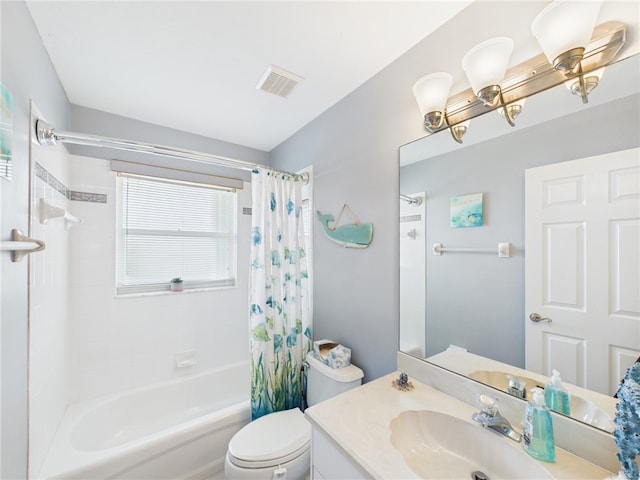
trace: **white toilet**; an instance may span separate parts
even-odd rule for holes
[[[230,441],[225,461],[225,475],[227,480],[254,479],[266,480],[275,479],[299,480],[304,478],[309,474],[310,460],[311,426],[306,420],[300,409],[296,408],[290,410],[268,414],[248,424],[235,434]],[[316,404],[331,397],[361,385],[363,374],[361,369],[353,365],[338,369],[333,369],[315,358],[310,351],[306,359],[308,363],[306,400],[309,406]]]

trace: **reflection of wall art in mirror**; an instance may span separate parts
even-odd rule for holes
[[[12,155],[12,139],[13,117],[13,98],[11,93],[0,83],[0,177],[10,180],[12,171],[11,165]]]
[[[452,228],[467,227],[473,227],[482,226],[483,222],[483,193],[477,193],[461,196],[451,197],[450,208],[450,225]]]

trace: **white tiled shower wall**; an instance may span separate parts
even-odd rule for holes
[[[248,359],[248,323],[246,319],[248,287],[248,271],[250,216],[242,213],[243,207],[251,207],[250,184],[238,193],[238,285],[234,288],[211,291],[171,293],[130,297],[115,297],[116,177],[105,160],[71,155],[71,166],[73,190],[107,195],[106,203],[72,202],[73,214],[83,219],[83,223],[74,228],[71,237],[70,275],[71,353],[73,367],[72,400],[83,400],[173,379]],[[176,367],[174,354],[195,349],[198,364],[182,369]]]
[[[47,249],[30,256],[30,280],[29,421],[29,470],[38,472],[68,404],[205,371],[248,359],[248,329],[247,312],[250,215],[243,214],[243,207],[251,207],[250,184],[238,192],[238,281],[236,287],[212,291],[188,292],[117,298],[115,294],[115,263],[116,177],[105,160],[69,155],[64,147],[41,147],[32,144],[32,203],[31,236],[46,241]],[[66,230],[63,219],[50,219],[46,225],[39,224],[38,204],[40,197],[82,219],[82,223]],[[197,364],[186,368],[176,368],[175,353],[196,350]]]
[[[33,161],[31,202],[31,237],[45,241],[47,249],[28,256],[30,275],[29,362],[29,443],[30,449],[29,462],[30,472],[38,471],[69,401],[71,389],[70,344],[71,321],[69,315],[68,277],[69,267],[69,240],[71,232],[65,229],[64,221],[60,219],[51,219],[44,225],[39,222],[38,206],[40,198],[57,207],[72,208],[68,199],[69,171],[68,153],[62,148],[44,149],[33,144],[31,148]]]

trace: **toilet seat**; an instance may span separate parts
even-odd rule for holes
[[[228,450],[229,460],[236,466],[246,468],[261,468],[277,466],[293,460],[309,451],[311,439],[311,425],[307,422],[299,408],[295,408],[290,410],[268,414],[250,423],[235,434],[229,443]]]

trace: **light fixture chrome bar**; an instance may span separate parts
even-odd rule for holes
[[[40,145],[51,146],[60,143],[109,148],[120,150],[144,153],[154,155],[189,160],[201,163],[249,171],[264,168],[280,173],[297,177],[306,182],[308,181],[308,173],[297,174],[273,168],[269,166],[196,151],[152,144],[136,141],[61,131],[57,130],[52,126],[39,118],[36,122],[36,136]]]
[[[559,85],[572,78],[580,81],[578,73],[567,75],[550,64],[543,53],[535,57],[509,69],[506,74],[501,90],[504,105],[508,105]],[[609,21],[595,27],[592,39],[583,56],[580,75],[585,76],[591,72],[614,62],[626,42],[626,31],[624,23]],[[447,102],[446,115],[446,122],[440,127],[428,131],[427,135],[438,132],[502,107],[501,105],[485,105],[470,88],[449,98]]]

